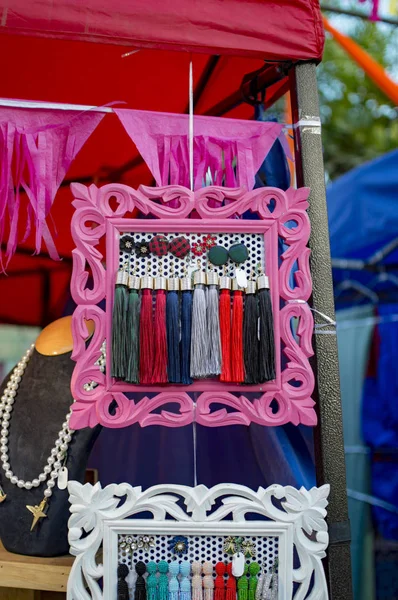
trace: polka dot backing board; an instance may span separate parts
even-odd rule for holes
[[[199,256],[195,256],[192,251],[183,259],[177,258],[170,252],[161,258],[151,253],[148,257],[139,257],[134,253],[130,255],[120,250],[119,255],[119,267],[123,268],[126,263],[130,263],[130,272],[134,272],[140,276],[148,275],[157,276],[160,266],[164,276],[168,277],[172,271],[176,276],[183,277],[185,268],[189,267],[191,271],[198,268],[199,263],[201,270],[214,269],[220,276],[224,274],[224,266],[215,266],[209,263],[206,252]],[[248,278],[257,268],[260,263],[263,270],[265,262],[264,235],[260,233],[236,233],[232,234],[216,233],[211,233],[215,238],[216,244],[223,246],[228,250],[233,244],[242,243],[247,247],[249,255],[247,260],[242,265],[236,265],[229,259],[226,266],[228,276],[233,276],[234,270],[238,266],[244,270]],[[201,241],[208,233],[176,233],[164,234],[170,242],[175,237],[183,235],[190,243],[192,250],[192,245]],[[157,232],[142,232],[136,233],[121,234],[121,239],[127,235],[132,236],[135,242],[149,242]]]
[[[132,551],[118,548],[118,562],[127,564],[130,570],[139,561],[146,563],[150,561],[158,562],[161,560],[171,561],[177,559],[202,562],[209,561],[214,565],[220,561],[230,562],[231,557],[223,551],[224,542],[228,536],[207,535],[199,536],[187,536],[188,540],[188,553],[179,557],[175,556],[169,549],[169,542],[173,539],[174,535],[151,535],[154,539],[154,546],[146,550],[142,548]],[[264,565],[266,570],[272,569],[276,559],[278,558],[278,551],[279,541],[277,536],[244,536],[244,539],[253,542],[256,549],[256,557],[252,559],[247,559],[247,565],[254,559],[262,566]],[[118,546],[126,537],[130,537],[134,539],[147,535],[145,531],[138,533],[118,536]]]

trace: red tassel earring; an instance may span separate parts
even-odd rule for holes
[[[224,577],[226,570],[226,565],[222,562],[218,562],[215,566],[216,576],[214,584],[215,585],[214,600],[225,600],[225,586]]]
[[[232,283],[233,297],[232,315],[231,338],[231,381],[238,383],[244,382],[245,377],[243,355],[243,288],[239,287],[236,279],[233,279]]]
[[[224,274],[220,279],[220,289],[219,312],[222,360],[222,367],[220,377],[220,381],[226,381],[228,382],[232,380],[231,371],[231,299],[230,295],[231,283],[231,279]]]
[[[168,379],[167,374],[167,344],[166,321],[166,286],[167,280],[160,272],[158,277],[155,278],[155,289],[156,299],[154,321],[154,359],[152,383],[167,383]]]
[[[237,588],[236,584],[236,580],[232,573],[232,567],[233,565],[231,561],[229,564],[228,562],[226,569],[228,577],[227,579],[226,588],[226,600],[236,600]]]
[[[152,312],[152,300],[153,278],[146,274],[141,280],[141,299],[140,322],[140,384],[151,384],[153,375],[154,353],[153,315]]]

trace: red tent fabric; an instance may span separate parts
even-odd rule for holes
[[[2,29],[6,32],[55,38],[122,44],[145,48],[169,49],[218,54],[227,54],[256,57],[266,60],[304,60],[321,58],[323,46],[323,31],[318,0],[117,0],[107,3],[102,0],[70,0],[66,2],[55,2],[51,0],[1,0],[0,4]]]
[[[196,47],[198,52],[192,55],[194,76],[195,113],[249,119],[253,117],[253,107],[243,102],[239,89],[243,76],[262,67],[265,59],[320,59],[323,43],[319,6],[315,0],[251,0],[244,2],[236,0],[130,0],[108,3],[92,0],[82,3],[75,0],[65,3],[42,1],[0,1],[1,28],[0,35],[0,71],[2,75],[1,97],[102,106],[117,99],[125,102],[121,107],[169,112],[186,113],[188,104],[188,70],[190,53],[173,51]],[[73,244],[70,233],[70,222],[73,213],[69,183],[77,180],[87,184],[94,182],[100,185],[110,181],[125,183],[136,187],[141,184],[153,185],[151,174],[115,115],[107,115],[75,159],[56,198],[51,212],[58,251],[64,260],[57,263],[46,257],[45,251],[39,256],[33,256],[35,244],[34,234],[26,240],[8,266],[7,276],[0,275],[0,322],[43,325],[60,316],[68,294]],[[139,34],[141,51],[123,58],[130,44],[137,44]],[[266,103],[271,101],[273,90],[280,92],[284,83],[279,82],[267,90]],[[173,38],[169,24],[175,24]],[[212,56],[209,52],[224,54],[220,57]],[[171,49],[159,51],[150,47]]]

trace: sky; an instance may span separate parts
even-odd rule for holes
[[[391,37],[389,52],[389,58],[390,66],[387,70],[388,74],[398,83],[398,27],[378,22],[374,25],[379,28],[384,32]],[[366,0],[362,2],[359,0],[340,0],[340,2],[329,0],[321,0],[321,6],[323,3],[336,6],[338,4],[342,9],[362,11],[365,14],[370,14],[373,0]],[[354,17],[342,15],[338,15],[329,13],[328,17],[330,21],[338,30],[349,36],[353,28],[358,21],[358,19]],[[398,11],[398,0],[379,0],[379,15],[382,16],[398,19],[398,14],[395,15],[391,10],[394,1]]]

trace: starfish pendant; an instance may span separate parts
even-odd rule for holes
[[[7,496],[2,488],[0,486],[0,503],[4,502]]]
[[[45,497],[38,506],[36,505],[34,506],[26,505],[26,507],[33,515],[33,519],[30,531],[32,531],[38,523],[39,519],[48,517],[47,516],[47,515],[44,511],[45,508],[47,503],[47,499]]]

